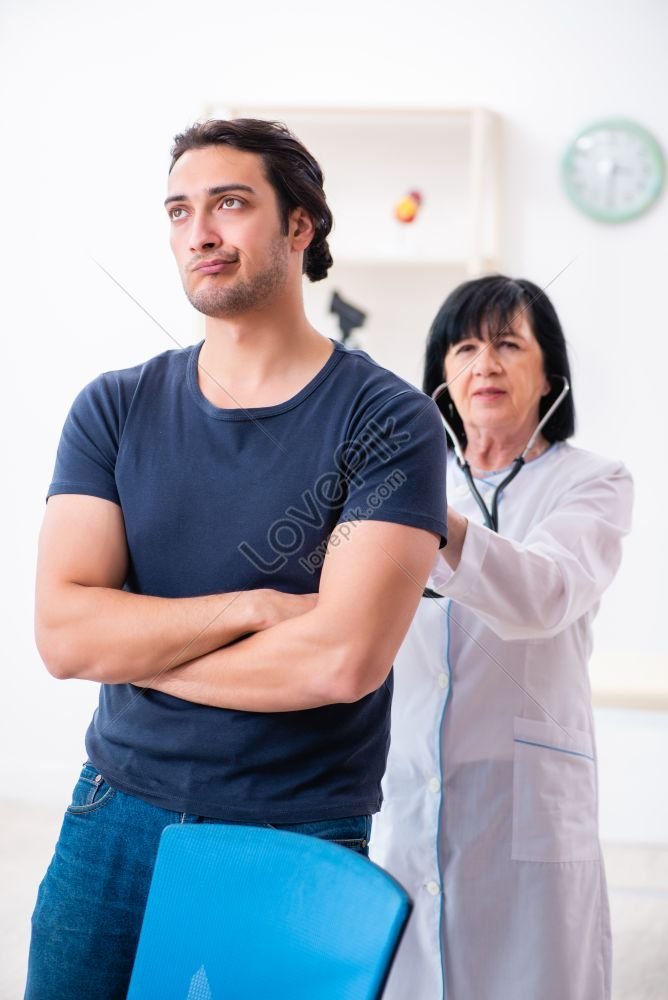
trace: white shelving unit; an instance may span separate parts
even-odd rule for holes
[[[314,325],[329,337],[339,338],[338,324],[328,308],[334,290],[368,314],[367,321],[357,336],[357,344],[381,363],[419,385],[425,339],[434,314],[449,291],[461,280],[499,268],[500,212],[500,123],[497,114],[481,108],[433,109],[350,109],[235,105],[221,101],[208,104],[202,118],[258,117],[284,122],[318,159],[325,176],[325,190],[336,221],[330,242],[335,263],[326,281],[304,284],[307,311]],[[402,224],[394,218],[394,205],[413,188],[423,195],[422,209],[414,223]]]

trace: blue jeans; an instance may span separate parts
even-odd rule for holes
[[[32,920],[32,930],[25,1000],[125,1000],[161,833],[166,825],[177,823],[219,823],[223,821],[156,807],[110,786],[89,762],[85,763],[65,815],[53,858],[40,885]],[[277,828],[321,837],[367,855],[371,821],[367,815],[341,819],[277,826]]]

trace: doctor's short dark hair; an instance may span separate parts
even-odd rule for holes
[[[317,161],[284,124],[260,119],[241,118],[232,120],[210,120],[204,123],[197,123],[175,136],[171,152],[170,172],[179,158],[187,151],[218,145],[225,145],[243,151],[255,153],[261,157],[266,177],[276,193],[283,232],[288,233],[288,217],[293,208],[302,207],[311,218],[315,231],[313,239],[304,255],[304,271],[312,282],[324,279],[333,262],[327,240],[333,224],[332,213],[327,203],[323,187],[323,173]]]
[[[566,341],[558,316],[548,296],[535,284],[525,279],[515,279],[502,275],[492,275],[464,282],[453,290],[443,303],[431,326],[426,349],[423,389],[429,396],[444,381],[443,370],[445,356],[450,348],[465,338],[472,337],[483,340],[485,330],[493,331],[492,335],[509,328],[518,311],[525,314],[542,352],[544,368],[552,389],[540,402],[539,415],[543,417],[563,388],[562,376],[572,385]],[[550,443],[571,437],[575,430],[575,409],[572,388],[541,432]],[[447,391],[443,391],[436,403],[464,447],[466,443],[464,425]]]

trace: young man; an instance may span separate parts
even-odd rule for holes
[[[41,655],[53,676],[100,681],[100,702],[86,735],[87,756],[34,910],[27,1000],[125,996],[161,830],[174,822],[234,822],[280,826],[346,843],[366,853],[371,814],[378,810],[388,742],[392,661],[413,616],[439,545],[445,542],[444,435],[434,403],[359,352],[349,351],[316,333],[303,312],[302,273],[318,281],[332,264],[327,241],[332,222],[317,162],[284,127],[256,120],[196,124],[175,140],[166,201],[172,246],[187,297],[206,317],[205,340],[195,347],[168,351],[134,368],[102,374],[79,394],[64,425],[40,541],[35,632]]]

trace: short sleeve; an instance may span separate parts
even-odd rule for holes
[[[111,372],[100,376],[84,388],[76,398],[65,421],[58,448],[52,482],[48,490],[47,497],[57,494],[82,494],[100,497],[121,505],[115,479],[115,468],[119,442],[119,397]]]
[[[348,493],[339,522],[370,519],[397,523],[428,530],[440,536],[440,547],[445,546],[447,537],[446,509],[446,445],[445,434],[439,412],[432,400],[415,390],[408,388],[391,395],[370,417],[366,418],[343,448],[341,469],[347,482]]]

